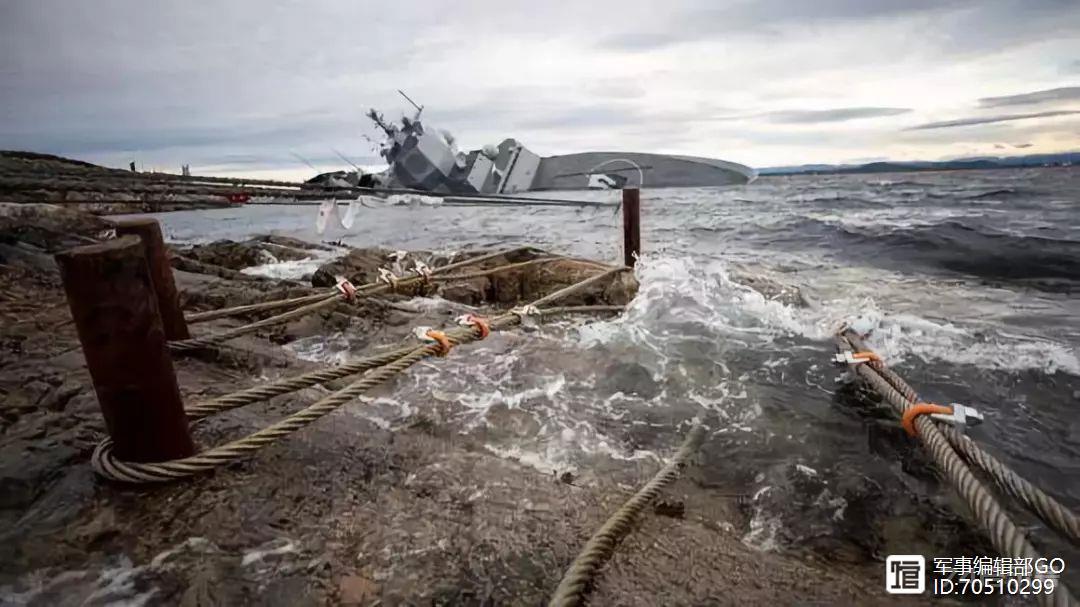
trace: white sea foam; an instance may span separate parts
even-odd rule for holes
[[[241,559],[241,567],[247,567],[260,564],[269,557],[293,553],[298,552],[298,545],[293,541],[286,538],[278,538],[265,544],[246,552]]]
[[[137,565],[125,554],[113,556],[96,567],[58,572],[46,569],[30,572],[18,581],[19,592],[12,586],[0,586],[0,605],[55,605],[59,607],[140,607],[160,603],[158,584],[159,579],[176,577],[178,571],[209,557],[236,560],[245,570],[243,578],[263,584],[276,575],[276,567],[268,563],[273,558],[298,553],[299,545],[289,538],[278,538],[234,556],[225,553],[216,545],[203,537],[192,537],[179,544],[158,554],[145,564]]]
[[[892,316],[883,316],[870,334],[868,343],[889,360],[901,362],[911,355],[927,361],[943,361],[1005,371],[1034,370],[1049,374],[1061,371],[1080,376],[1080,359],[1076,351],[1063,344],[1040,338],[1009,334],[998,331],[989,331],[978,337],[950,323],[939,323],[908,314],[899,314]]]
[[[350,354],[350,344],[348,339],[341,331],[325,336],[320,335],[296,339],[283,347],[299,359],[307,361],[334,364],[342,364],[353,358]]]
[[[752,499],[754,503],[753,513],[749,522],[749,530],[742,538],[743,544],[761,551],[774,551],[780,548],[777,536],[783,525],[779,517],[761,505],[762,498],[769,492],[775,489],[770,486],[764,486],[755,493]]]
[[[706,328],[717,337],[770,340],[780,336],[798,336],[817,341],[828,340],[837,329],[847,323],[854,323],[871,334],[870,343],[889,359],[900,363],[910,355],[929,361],[943,361],[1005,371],[1036,370],[1050,374],[1061,371],[1080,375],[1080,358],[1075,350],[1066,345],[1043,338],[1006,333],[993,327],[971,328],[948,322],[934,321],[906,312],[889,312],[872,298],[857,295],[826,300],[812,307],[796,307],[768,297],[732,279],[724,263],[714,262],[702,265],[689,258],[655,257],[646,256],[636,271],[642,286],[624,316],[616,320],[588,325],[581,330],[583,345],[608,343],[622,336],[667,358],[657,344],[672,336],[649,324],[650,320],[678,315],[679,319]]]
[[[27,605],[46,604],[62,606],[105,607],[141,607],[154,603],[159,590],[153,583],[158,576],[174,568],[174,560],[181,553],[203,554],[209,551],[217,551],[217,547],[204,538],[193,537],[178,545],[157,555],[147,564],[135,565],[130,558],[122,554],[112,557],[98,570],[87,569],[58,572],[43,570],[30,572],[18,582],[26,589],[17,593],[12,586],[0,587],[0,605]]]
[[[274,260],[268,263],[245,268],[241,272],[248,275],[261,276],[277,279],[284,279],[289,280],[302,278],[313,273],[322,265],[334,258],[343,254],[344,250],[336,249],[332,250],[309,250],[311,256],[305,259],[282,261]]]
[[[447,422],[463,434],[479,433],[488,452],[519,461],[544,472],[573,470],[592,457],[619,460],[659,458],[655,448],[629,444],[610,430],[639,422],[638,412],[655,408],[679,422],[675,411],[690,405],[709,415],[714,436],[753,432],[763,409],[748,392],[748,376],[733,376],[721,352],[708,384],[701,384],[687,367],[704,363],[685,357],[711,345],[738,343],[744,348],[770,348],[777,339],[785,338],[784,350],[762,363],[780,375],[800,345],[789,340],[827,341],[845,321],[871,333],[870,344],[897,364],[910,357],[1011,370],[1032,368],[1078,372],[1076,355],[1063,346],[1022,336],[983,332],[978,338],[968,328],[907,313],[885,311],[873,298],[856,296],[825,300],[813,307],[795,307],[769,297],[732,279],[725,264],[667,256],[646,256],[637,267],[640,289],[624,315],[613,320],[548,325],[528,336],[502,334],[499,341],[477,345],[466,359],[452,357],[433,365],[415,367],[401,393],[369,402],[356,413],[387,429],[416,413],[410,405],[429,399],[454,406]],[[523,375],[523,364],[596,349],[632,353],[629,358],[641,362],[661,392],[647,399],[621,391],[602,393],[602,369],[578,368],[572,363],[530,367]],[[306,360],[340,363],[350,357],[348,338],[341,335],[297,340],[287,347]],[[777,521],[760,512],[747,542],[766,549],[774,544]],[[416,298],[407,303],[418,311],[439,311],[452,304],[441,299]],[[666,382],[671,378],[684,378],[677,395],[670,396]],[[508,430],[505,412],[512,411],[514,430]],[[843,516],[842,504],[835,505],[837,516]]]

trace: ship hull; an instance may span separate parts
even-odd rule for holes
[[[753,169],[736,163],[710,158],[643,153],[611,152],[586,152],[542,158],[531,186],[529,190],[575,190],[597,187],[597,176],[605,176],[622,186],[631,187],[643,185],[647,187],[703,187],[745,184],[756,178],[756,173]]]

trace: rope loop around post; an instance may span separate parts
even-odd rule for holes
[[[435,342],[409,346],[381,355],[342,365],[344,372],[339,369],[329,369],[245,390],[186,410],[188,419],[196,419],[256,402],[367,369],[366,373],[348,386],[265,428],[245,437],[185,458],[156,463],[123,462],[114,455],[111,441],[104,441],[98,445],[92,458],[93,469],[104,478],[131,483],[149,483],[166,482],[193,476],[244,458],[260,449],[305,427],[379,384],[404,371],[422,359],[448,352],[450,347],[479,340],[481,331],[474,325],[441,331],[429,330],[425,332],[443,336]],[[566,297],[605,277],[625,269],[617,268],[595,275],[536,300],[533,304],[547,304]],[[507,312],[486,322],[489,329],[499,329],[521,323],[519,316]]]

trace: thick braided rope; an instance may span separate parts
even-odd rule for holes
[[[268,427],[242,438],[186,458],[157,463],[126,462],[116,459],[112,452],[112,442],[107,438],[96,447],[91,460],[93,468],[104,477],[124,482],[143,483],[165,482],[195,475],[240,459],[276,441],[305,427],[366,391],[410,367],[423,358],[437,354],[441,350],[438,344],[415,346],[398,358],[370,371],[345,388],[334,393]],[[586,287],[601,278],[626,269],[617,268],[589,278],[537,300],[532,305],[554,301]],[[451,344],[457,345],[472,342],[482,337],[481,329],[474,327],[447,330],[446,335]],[[492,319],[489,324],[490,329],[497,329],[519,323],[522,319],[518,314],[510,313]]]
[[[602,272],[591,277],[571,285],[533,301],[530,305],[534,307],[543,306],[568,296],[606,278],[619,274],[630,269],[627,267],[615,267]]]
[[[255,332],[261,329],[279,324],[303,317],[333,305],[344,300],[344,295],[336,294],[323,295],[324,299],[315,302],[287,312],[216,334],[202,337],[168,342],[170,352],[186,352],[216,345],[243,335]]]
[[[372,373],[367,374],[347,387],[265,428],[243,438],[212,448],[190,457],[159,463],[138,463],[121,461],[112,456],[112,442],[107,439],[98,445],[92,457],[92,465],[98,473],[110,479],[134,483],[148,483],[169,481],[195,475],[242,458],[306,426],[352,400],[357,396],[436,351],[436,346],[420,346],[408,354]]]
[[[405,355],[366,374],[348,386],[285,418],[259,431],[221,446],[212,448],[190,457],[159,463],[140,463],[120,461],[113,456],[111,440],[106,439],[97,446],[92,457],[92,465],[98,473],[110,479],[134,483],[164,482],[192,476],[235,461],[301,429],[411,366],[421,359],[434,355],[440,350],[437,344],[415,346]],[[446,333],[452,344],[469,343],[478,337],[479,330],[471,328]],[[519,319],[515,316],[509,315],[498,319],[511,324]]]
[[[185,408],[185,413],[189,420],[195,420],[258,402],[359,373],[363,371],[385,365],[398,359],[412,351],[416,346],[412,345],[399,348],[377,355],[369,356],[334,367],[319,370],[257,386],[218,397]]]
[[[410,352],[413,346],[405,346],[381,354],[369,356],[334,367],[323,369],[261,385],[225,395],[184,408],[187,418],[192,421],[296,391],[352,375],[373,368],[379,367],[393,361]],[[569,313],[622,312],[625,306],[612,305],[594,305],[590,306],[572,306],[547,308],[538,312],[543,316]]]
[[[599,312],[604,313],[613,313],[625,311],[625,306],[619,305],[581,305],[577,306],[551,307],[539,311],[540,315],[545,316],[569,313],[595,313]]]
[[[616,545],[629,533],[631,526],[645,507],[657,497],[662,489],[678,478],[690,457],[699,449],[704,437],[704,427],[696,421],[676,454],[652,479],[619,508],[589,540],[567,570],[549,602],[549,607],[566,607],[578,605],[582,602],[589,584],[599,570],[613,555]]]
[[[981,469],[992,478],[998,486],[1025,505],[1050,527],[1075,544],[1080,544],[1080,517],[1054,498],[1024,478],[1008,466],[983,449],[974,441],[948,424],[942,423],[936,425],[952,446],[965,460]],[[880,361],[871,361],[871,366],[909,402],[921,402],[914,389],[902,378]],[[866,347],[861,338],[849,330],[843,334],[857,350],[866,352]]]
[[[316,294],[312,295],[238,306],[186,315],[186,320],[190,325],[219,318],[298,305],[320,300],[330,294]],[[495,257],[506,255],[524,250],[526,248],[518,248],[505,251],[495,252],[432,269],[432,274],[438,274],[454,269],[477,264]],[[358,291],[376,286],[376,282],[358,287]],[[547,259],[558,259],[556,257]],[[509,269],[509,266],[502,266]]]
[[[506,265],[464,274],[455,274],[443,276],[433,277],[432,281],[448,281],[474,279],[489,276],[500,272],[513,270],[535,265],[550,263],[555,261],[568,259],[560,256],[550,256]]]
[[[220,344],[226,341],[272,326],[302,317],[334,304],[339,299],[346,299],[341,293],[334,292],[318,296],[324,299],[317,299],[312,303],[297,309],[216,334],[197,338],[169,342],[170,351],[176,353],[193,351]],[[522,246],[508,251],[495,252],[436,268],[432,273],[442,273],[455,269],[483,262],[499,256],[506,255],[528,249]],[[370,283],[357,287],[355,295],[380,293],[393,288],[389,285],[374,283]],[[397,286],[428,280],[427,276],[416,273],[416,275],[398,282]],[[268,304],[281,304],[281,301],[265,303]]]
[[[940,425],[939,428],[953,447],[969,462],[986,472],[1004,490],[1036,513],[1045,523],[1075,544],[1080,546],[1080,520],[1075,513],[1018,474],[1011,468],[982,449],[971,439],[948,425]]]
[[[937,426],[926,415],[915,419],[918,436],[938,466],[967,505],[1001,556],[1040,559],[1040,555],[989,490],[979,481],[949,443]],[[870,365],[857,363],[851,366],[857,374],[869,383],[901,414],[907,408],[914,405],[915,401],[908,399]],[[1060,580],[1056,580],[1058,585],[1053,594],[1039,594],[1037,599],[1041,605],[1056,606],[1072,606],[1076,603],[1069,590]],[[837,340],[844,350],[852,348],[842,336]],[[1035,577],[1048,577],[1043,574]]]
[[[294,306],[319,301],[328,297],[330,293],[320,293],[311,295],[286,299],[243,305],[185,315],[185,320],[189,325],[225,317]]]

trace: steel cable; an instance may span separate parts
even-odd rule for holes
[[[1003,556],[1027,558],[1034,562],[1041,556],[990,491],[978,480],[964,461],[951,446],[939,428],[926,416],[919,416],[914,420],[918,436],[946,478],[964,501],[998,552]],[[869,383],[900,414],[916,404],[890,383],[872,365],[861,363],[850,364],[856,374]],[[1050,606],[1069,606],[1077,604],[1067,587],[1060,583],[1056,591],[1051,594],[1040,594],[1036,597],[1040,604]],[[837,336],[838,346],[843,350],[853,350],[852,346],[844,336]],[[1035,574],[1038,579],[1048,578],[1047,574]]]
[[[1028,481],[1008,466],[980,447],[976,442],[948,424],[942,423],[937,426],[955,450],[967,461],[980,469],[992,478],[998,486],[1032,510],[1042,521],[1075,544],[1080,545],[1080,517],[1054,498]],[[916,392],[906,381],[880,361],[871,361],[870,365],[909,402],[922,402]],[[865,351],[866,347],[861,338],[849,329],[844,335],[858,351]]]

